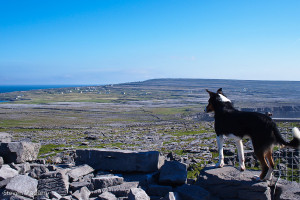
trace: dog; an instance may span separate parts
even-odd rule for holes
[[[241,171],[245,170],[245,163],[242,138],[249,137],[252,141],[254,152],[260,162],[261,168],[261,173],[257,180],[265,181],[271,179],[274,168],[274,162],[272,156],[273,147],[276,145],[283,147],[300,148],[300,133],[299,129],[295,127],[292,129],[293,135],[293,139],[289,142],[285,141],[282,137],[275,122],[268,116],[264,114],[255,112],[248,112],[240,111],[234,108],[232,102],[224,94],[221,87],[216,93],[210,91],[206,89],[210,97],[208,101],[208,105],[206,106],[205,113],[214,112],[215,124],[215,131],[217,135],[217,142],[219,157],[219,161],[216,165],[216,167],[223,167],[224,165],[223,143],[224,139],[223,136],[233,136],[237,145],[239,162],[239,167]]]

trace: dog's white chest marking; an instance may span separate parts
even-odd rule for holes
[[[221,94],[219,94],[220,97],[222,102],[230,102],[232,101],[228,99],[228,98]]]

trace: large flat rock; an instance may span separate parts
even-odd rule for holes
[[[88,174],[93,172],[95,170],[89,166],[85,164],[85,165],[75,167],[70,170],[67,174],[73,181],[76,181],[81,177]]]
[[[26,197],[33,198],[36,194],[37,192],[38,180],[37,180],[25,175],[18,175],[11,179],[11,180],[7,185],[5,189],[8,191],[21,195]]]
[[[164,162],[164,158],[160,154],[158,151],[137,151],[119,150],[97,149],[80,149],[76,151],[77,158],[75,159],[76,165],[87,164],[96,170],[108,170],[120,172],[152,172],[156,171],[160,169]]]
[[[10,178],[12,178],[18,175],[18,171],[14,169],[13,169],[8,165],[2,165],[4,166],[0,167],[0,181]]]
[[[0,143],[0,156],[3,157],[4,163],[13,163],[11,162],[18,163],[23,163],[23,162],[36,160],[41,146],[39,143],[23,142],[8,142],[4,143]]]
[[[259,175],[260,171],[252,171],[248,170],[241,172],[237,169],[233,167],[216,168],[212,167],[213,168],[204,168],[201,173],[197,181],[197,185],[199,185],[207,190],[212,193],[212,194],[224,199],[233,199],[254,200],[252,199],[261,200],[271,200],[271,190],[269,187],[267,182],[258,182],[254,180],[254,176]]]

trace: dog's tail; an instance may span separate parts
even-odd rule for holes
[[[285,147],[289,147],[293,148],[300,149],[300,132],[298,128],[296,127],[295,126],[292,130],[293,135],[293,139],[289,142],[286,142],[282,137],[278,129],[276,128],[274,131],[276,139],[279,144],[284,146]]]

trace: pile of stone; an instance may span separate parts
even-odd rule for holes
[[[70,163],[47,164],[42,160],[36,160],[40,146],[39,144],[24,142],[11,142],[8,138],[1,140],[0,147],[0,158],[1,162],[0,175],[0,199],[20,199],[24,200],[31,199],[52,199],[69,200],[73,199],[84,200],[94,199],[101,200],[148,200],[195,199],[209,199],[209,193],[199,186],[187,185],[187,165],[176,161],[167,161],[158,151],[136,151],[93,149],[80,149],[76,150],[73,159],[67,159]]]
[[[187,178],[187,165],[179,161],[166,159],[157,151],[138,151],[118,150],[96,149],[78,149],[67,157],[57,157],[56,163],[46,164],[45,160],[36,160],[40,146],[39,144],[24,142],[11,142],[9,134],[0,134],[0,199],[9,200],[27,200],[31,199],[42,200],[135,200],[203,200],[212,199],[216,200],[239,199],[299,199],[300,195],[300,188],[298,183],[278,181],[277,188],[272,187],[266,182],[257,182],[251,179],[260,172],[253,172],[248,170],[241,172],[232,167],[217,168],[205,168],[201,173],[196,184],[189,184],[190,182]]]

